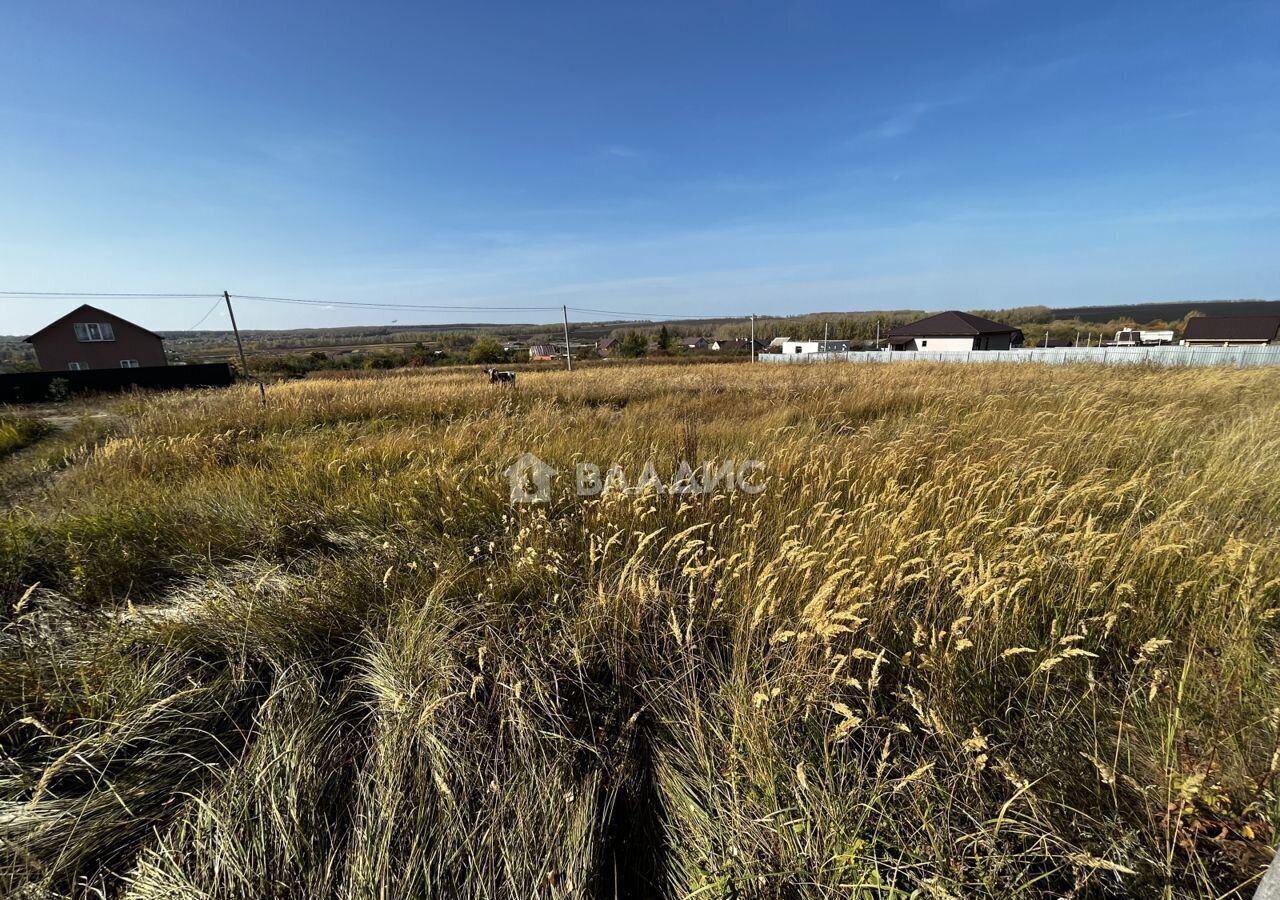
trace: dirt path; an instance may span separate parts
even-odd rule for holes
[[[71,450],[83,442],[98,443],[125,422],[125,417],[98,407],[61,405],[23,408],[22,416],[44,420],[53,430],[29,445],[0,460],[0,508],[11,507],[35,496],[63,470],[60,465],[40,463],[61,451]]]
[[[88,412],[78,415],[53,414],[49,415],[43,415],[38,412],[34,413],[35,417],[40,418],[60,431],[67,431],[87,420],[97,424],[115,424],[124,421],[123,417],[116,414],[100,411],[95,412]]]

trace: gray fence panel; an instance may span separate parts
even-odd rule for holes
[[[1223,366],[1239,368],[1280,365],[1280,345],[1259,345],[1255,346],[1174,346],[1086,348],[1034,348],[998,351],[869,351],[787,354],[762,354],[758,357],[762,362],[774,364],[806,364],[836,362],[863,363],[867,364],[913,362],[980,363],[1010,362],[1014,363],[1136,365],[1148,365],[1168,367],[1200,367]]]

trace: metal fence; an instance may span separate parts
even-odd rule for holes
[[[1237,368],[1280,365],[1280,345],[1257,345],[1253,346],[1178,346],[1079,348],[1032,348],[996,351],[864,351],[786,354],[761,354],[758,358],[765,363],[796,364],[835,362],[869,363],[934,362],[965,363],[1037,363],[1053,365],[1071,364],[1144,365],[1167,367],[1200,367],[1223,366]]]

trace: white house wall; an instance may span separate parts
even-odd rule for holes
[[[916,338],[914,349],[931,351],[952,352],[971,351],[974,347],[974,340],[970,337],[928,337],[926,338]]]
[[[823,341],[789,341],[782,344],[782,350],[783,354],[814,353],[822,352]],[[849,351],[848,340],[831,340],[825,342],[827,352],[844,352]]]

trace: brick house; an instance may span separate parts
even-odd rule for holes
[[[45,372],[77,370],[157,367],[167,365],[162,337],[113,314],[89,305],[82,306],[56,320],[26,339],[34,348],[39,366]]]

